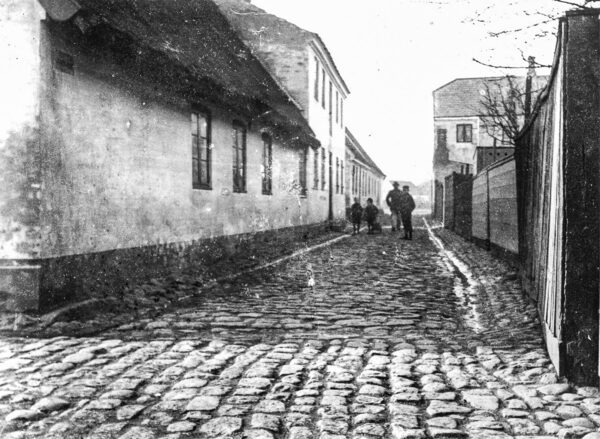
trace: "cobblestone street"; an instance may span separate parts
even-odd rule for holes
[[[558,380],[545,351],[534,307],[521,296],[516,275],[507,265],[478,248],[442,230],[419,227],[413,241],[404,241],[386,229],[382,235],[349,237],[332,245],[226,284],[216,285],[158,318],[123,325],[91,337],[58,337],[50,339],[4,339],[0,344],[0,418],[3,438],[183,439],[188,438],[392,438],[600,438],[600,396],[595,388],[572,388]]]

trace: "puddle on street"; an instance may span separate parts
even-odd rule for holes
[[[465,312],[463,318],[466,326],[473,330],[476,333],[480,333],[485,329],[482,323],[482,318],[481,314],[476,307],[476,300],[478,293],[479,282],[474,278],[473,274],[468,265],[462,262],[453,252],[446,249],[440,239],[436,237],[426,220],[424,220],[429,237],[438,249],[447,268],[454,276],[454,281],[453,292],[457,297],[460,306],[464,308]]]

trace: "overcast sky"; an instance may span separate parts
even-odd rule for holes
[[[512,74],[524,74],[525,70],[492,69],[473,62],[472,58],[497,65],[512,66],[524,65],[521,52],[535,56],[539,63],[551,64],[555,45],[556,21],[551,19],[569,7],[551,0],[373,0],[368,2],[363,0],[251,0],[255,5],[319,34],[323,38],[351,91],[347,106],[347,125],[390,179],[412,180],[417,183],[430,179],[433,146],[432,91],[455,78]],[[510,31],[495,37],[489,33]],[[525,27],[524,31],[510,32]]]

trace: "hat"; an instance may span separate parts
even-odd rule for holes
[[[401,188],[404,189],[408,189],[411,188],[407,185],[405,185]]]
[[[399,185],[400,184],[396,181],[391,184],[395,187],[398,187]]]

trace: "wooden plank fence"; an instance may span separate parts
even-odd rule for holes
[[[550,79],[546,88],[539,98],[532,115],[516,142],[517,186],[519,230],[519,254],[523,287],[532,299],[536,300],[550,356],[558,372],[578,384],[598,385],[598,312],[600,249],[599,218],[599,200],[600,97],[597,73],[599,69],[599,30],[598,11],[571,11],[560,22],[556,52]]]
[[[490,165],[483,170],[473,179],[472,206],[473,215],[472,238],[477,244],[489,249],[497,250],[515,260],[518,252],[518,224],[516,186],[516,168],[514,158],[509,157]]]

